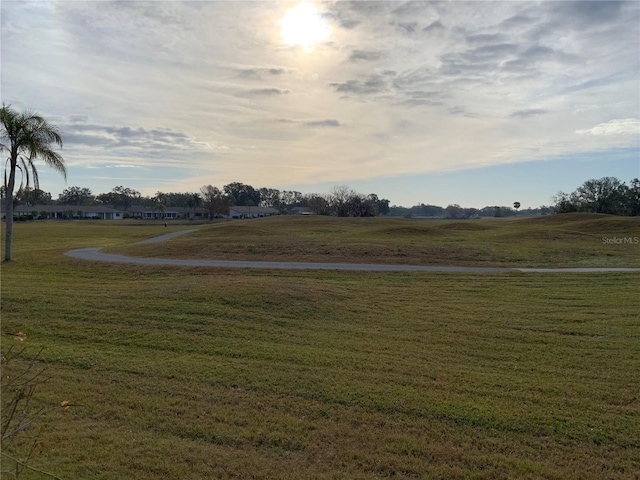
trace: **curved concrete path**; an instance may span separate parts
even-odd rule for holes
[[[197,229],[191,229],[185,230],[177,231],[150,238],[136,243],[137,244],[146,244],[159,243],[170,239],[178,236],[197,231]]]
[[[376,264],[326,263],[300,262],[241,261],[209,260],[195,260],[137,257],[133,257],[117,254],[102,253],[99,248],[84,248],[67,251],[65,255],[73,258],[91,261],[134,264],[162,266],[162,265],[173,266],[266,269],[321,270],[378,271],[417,271],[440,272],[475,273],[502,273],[519,271],[525,273],[588,273],[611,272],[640,272],[640,268],[591,268],[587,267],[573,268],[528,268],[432,266],[398,265]],[[151,238],[137,243],[142,244],[161,242],[177,236],[189,233],[196,230],[183,230]]]

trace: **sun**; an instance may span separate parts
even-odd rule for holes
[[[297,45],[309,48],[326,39],[331,34],[331,28],[319,13],[315,6],[308,2],[303,2],[288,10],[281,22],[281,37],[286,44],[294,46]]]

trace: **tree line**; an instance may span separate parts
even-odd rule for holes
[[[445,207],[423,203],[410,207],[394,206],[390,207],[389,216],[399,216],[407,218],[426,217],[454,219],[465,219],[483,217],[505,217],[521,215],[527,216],[538,215],[546,215],[550,214],[554,211],[552,206],[542,206],[535,208],[520,209],[507,206],[486,206],[482,208],[462,207],[457,204],[451,204]]]
[[[555,205],[554,209],[555,213],[588,212],[618,215],[633,216],[640,216],[640,179],[635,178],[627,185],[614,177],[604,177],[599,179],[593,179],[586,181],[572,193],[558,192],[554,198]]]
[[[231,206],[272,207],[282,214],[288,213],[294,208],[303,209],[316,214],[349,217],[368,217],[389,214],[389,200],[379,198],[376,194],[362,195],[347,186],[336,186],[327,194],[306,194],[296,191],[267,188],[258,188],[239,182],[233,182],[220,188],[210,185],[203,186],[199,192],[158,192],[151,196],[144,196],[138,191],[129,187],[117,186],[107,193],[94,194],[90,188],[75,186],[68,187],[54,199],[51,194],[36,188],[22,187],[14,194],[14,204],[37,205],[58,205],[83,206],[102,205],[124,210],[137,206],[161,210],[172,207],[197,208],[204,208],[211,218],[227,214]]]
[[[614,177],[604,177],[586,181],[572,193],[559,192],[553,197],[551,205],[519,210],[520,202],[514,202],[514,208],[506,206],[487,206],[483,208],[464,208],[457,204],[451,204],[446,207],[427,204],[420,204],[409,208],[395,205],[391,207],[388,214],[394,216],[401,216],[409,218],[422,217],[432,217],[456,219],[461,219],[481,217],[504,217],[520,215],[546,215],[554,213],[589,212],[617,215],[636,216],[640,215],[640,179],[636,178],[631,180],[628,185]]]
[[[233,182],[220,188],[210,185],[203,186],[199,192],[158,192],[152,196],[142,196],[138,190],[121,186],[114,187],[110,192],[96,195],[89,188],[73,186],[65,189],[55,201],[50,193],[38,189],[22,188],[15,194],[15,203],[31,205],[40,204],[77,205],[103,205],[125,210],[135,205],[161,210],[172,207],[203,208],[211,218],[227,214],[231,206],[246,206],[273,207],[283,215],[297,208],[307,209],[311,213],[346,217],[399,216],[408,218],[427,217],[462,219],[481,217],[506,217],[520,215],[545,215],[553,213],[590,212],[620,215],[640,215],[640,179],[633,179],[628,186],[613,176],[586,181],[572,193],[558,192],[551,205],[519,210],[508,206],[486,206],[482,208],[470,208],[452,204],[445,207],[422,203],[411,207],[389,206],[389,200],[379,198],[376,194],[362,195],[347,186],[336,186],[327,194],[304,194],[298,191],[258,188],[238,182]]]

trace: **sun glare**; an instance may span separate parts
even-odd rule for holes
[[[288,10],[281,22],[281,34],[283,41],[289,45],[297,45],[309,48],[326,39],[331,34],[331,28],[321,16],[315,6],[308,2],[304,2]]]

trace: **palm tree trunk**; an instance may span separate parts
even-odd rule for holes
[[[12,238],[13,228],[14,206],[13,195],[15,184],[17,157],[15,162],[12,157],[8,183],[5,194],[6,194],[6,203],[5,207],[6,221],[5,253],[4,262],[10,262],[11,260]]]

